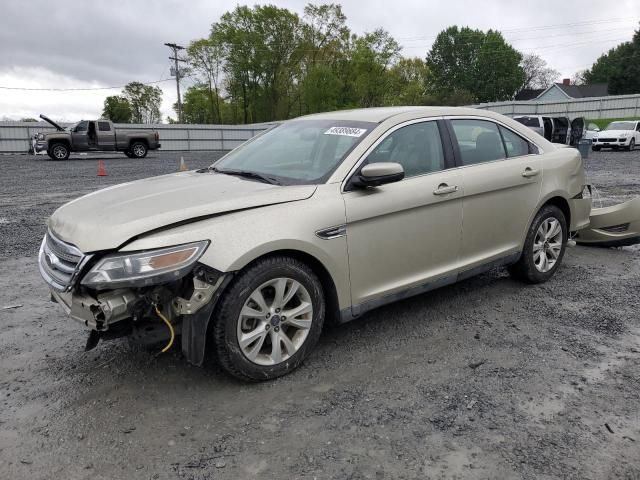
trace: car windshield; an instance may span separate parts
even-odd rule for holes
[[[344,159],[373,129],[378,124],[367,122],[327,120],[292,120],[267,131],[234,150],[212,165],[215,170],[220,172],[252,174],[256,177],[260,176],[278,179],[278,184],[316,184],[325,182]]]
[[[635,130],[635,123],[633,122],[611,122],[606,128],[606,130]]]

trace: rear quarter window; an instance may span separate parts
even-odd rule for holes
[[[499,129],[503,139],[507,155],[507,157],[515,157],[522,156],[534,153],[538,149],[534,149],[532,144],[517,134],[506,128],[500,126]]]

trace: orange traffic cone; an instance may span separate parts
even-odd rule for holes
[[[185,158],[181,157],[180,165],[179,167],[179,171],[187,171],[188,169],[184,161],[184,159]]]
[[[98,163],[98,171],[97,176],[101,177],[103,176],[107,176],[106,170],[105,169],[103,160],[99,160]]]

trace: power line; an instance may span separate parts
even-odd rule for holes
[[[62,92],[71,91],[95,91],[106,90],[121,89],[127,86],[125,85],[121,85],[119,86],[97,87],[75,88],[38,88],[18,87],[0,86],[0,89],[5,90],[33,91],[58,91]],[[174,80],[171,78],[166,78],[158,80],[149,82],[139,82],[145,85],[152,85]]]

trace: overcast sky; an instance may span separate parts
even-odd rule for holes
[[[233,0],[152,0],[147,1],[115,0],[90,2],[62,0],[2,0],[0,20],[0,86],[28,88],[87,88],[123,85],[132,80],[149,82],[169,77],[169,49],[162,44],[172,42],[185,45],[194,39],[208,35],[210,27],[223,13],[244,2]],[[537,52],[566,77],[590,66],[599,55],[621,42],[631,38],[640,18],[640,0],[618,0],[613,8],[605,8],[601,0],[564,0],[553,2],[535,2],[523,0],[374,0],[340,0],[352,31],[359,34],[383,26],[402,44],[404,55],[424,57],[438,32],[454,23],[482,29],[494,28],[502,31],[509,42],[522,52]],[[105,96],[119,93],[119,89],[76,92],[45,92],[0,90],[0,118],[36,117],[42,112],[57,120],[70,121],[99,117]],[[160,84],[164,92],[162,114],[176,117],[171,106],[176,100],[175,82],[168,81]],[[248,1],[252,4],[271,3],[301,13],[307,1],[301,0]]]

